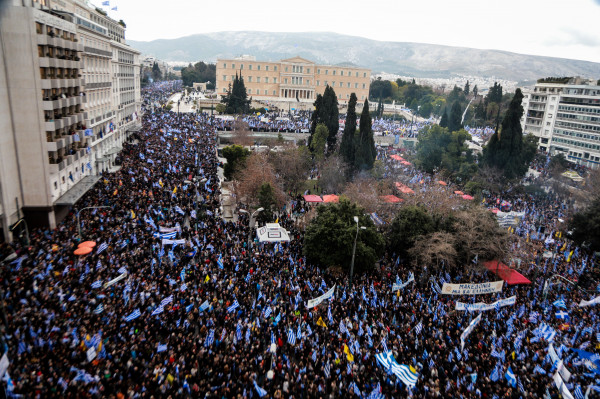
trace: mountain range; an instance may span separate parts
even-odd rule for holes
[[[384,72],[399,75],[438,78],[448,78],[458,76],[492,77],[515,81],[534,81],[539,78],[553,76],[579,76],[600,79],[600,63],[568,59],[520,54],[497,50],[487,50],[418,43],[378,41],[359,37],[327,32],[282,33],[246,31],[236,32],[228,31],[194,35],[173,39],[161,39],[147,42],[128,40],[129,44],[143,53],[165,61],[204,62],[214,62],[219,58],[231,58],[246,54],[255,56],[257,60],[274,61],[298,55],[320,64],[350,63],[371,69],[373,74]]]

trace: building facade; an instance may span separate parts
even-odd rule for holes
[[[598,168],[600,164],[600,87],[597,81],[578,78],[573,78],[560,82],[554,82],[550,81],[537,83],[532,90],[524,91],[524,98],[523,102],[524,114],[521,121],[524,133],[532,134],[539,138],[538,145],[540,149],[552,155],[562,154],[571,162],[593,168]]]
[[[323,94],[327,84],[334,89],[340,104],[347,103],[352,92],[356,94],[358,102],[362,103],[368,97],[371,75],[371,70],[349,65],[320,65],[300,57],[290,58],[275,62],[257,61],[253,57],[245,56],[233,59],[218,59],[216,66],[216,91],[221,96],[225,95],[237,74],[243,76],[246,89],[249,97],[258,100],[300,102],[314,102],[318,94]]]
[[[11,227],[23,217],[29,227],[44,226],[53,228],[68,212],[70,208],[98,179],[98,174],[109,169],[114,158],[110,153],[120,146],[140,115],[139,78],[137,85],[127,81],[127,99],[116,96],[114,87],[113,66],[116,53],[128,51],[132,58],[132,66],[139,61],[139,53],[124,44],[124,28],[81,0],[11,0],[3,6],[0,16],[0,33],[2,37],[0,77],[0,241],[11,238]],[[135,80],[135,72],[127,71],[131,76],[122,79]],[[137,94],[128,95],[137,89]],[[107,25],[113,25],[110,32]]]

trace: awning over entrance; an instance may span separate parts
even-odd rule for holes
[[[508,285],[521,284],[531,284],[531,281],[524,276],[520,273],[510,268],[503,263],[496,260],[484,262],[484,265],[488,270],[496,274],[505,281]]]
[[[89,189],[93,187],[98,180],[100,180],[100,176],[90,175],[86,176],[78,182],[72,187],[55,202],[55,205],[71,206],[79,200]]]

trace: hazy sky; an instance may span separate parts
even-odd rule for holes
[[[239,0],[209,1],[195,0],[110,0],[111,8],[117,5],[118,11],[110,11],[111,17],[124,20],[127,25],[126,39],[147,41],[164,38],[175,38],[200,33],[247,30],[281,32],[327,31],[360,36],[376,40],[416,42],[489,49],[505,50],[520,53],[578,59],[600,62],[600,0],[344,0],[305,0],[301,1],[261,0],[257,1]],[[91,0],[92,4],[100,5],[103,0]]]

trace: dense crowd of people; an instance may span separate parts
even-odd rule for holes
[[[571,244],[558,225],[568,203],[557,199],[542,199],[497,193],[495,198],[519,204],[526,213],[516,232],[539,246],[540,260],[520,267],[533,284],[504,286],[501,293],[463,296],[444,295],[439,288],[445,283],[477,283],[498,280],[492,273],[475,274],[468,269],[440,269],[429,282],[401,262],[393,253],[387,253],[372,272],[356,278],[351,286],[346,277],[305,262],[302,251],[302,233],[288,214],[282,213],[278,222],[290,232],[291,243],[257,244],[248,249],[248,218],[242,213],[235,222],[222,220],[214,119],[202,114],[178,114],[147,106],[142,129],[123,147],[121,170],[105,175],[76,205],[72,211],[95,206],[81,215],[81,238],[75,217],[67,217],[56,229],[31,232],[31,244],[11,243],[15,258],[3,263],[1,291],[5,329],[2,343],[11,361],[5,379],[9,395],[40,398],[111,397],[123,398],[178,397],[240,398],[253,397],[293,398],[380,397],[526,398],[559,397],[552,374],[564,366],[572,373],[563,386],[578,397],[598,395],[600,328],[596,306],[580,307],[580,301],[592,299],[594,287],[585,292],[549,278],[556,274],[575,282],[592,263],[591,257]],[[492,302],[516,295],[516,304],[479,312],[456,310],[457,303]],[[176,86],[156,85],[144,91],[146,105],[166,101]],[[398,370],[382,366],[380,354],[388,354],[411,371],[398,378]],[[73,255],[82,241],[93,241],[97,244],[88,255]],[[316,307],[307,308],[308,301],[333,290],[333,296]],[[461,342],[461,334],[481,314],[480,321]],[[392,291],[393,284],[402,282],[402,288]]]

